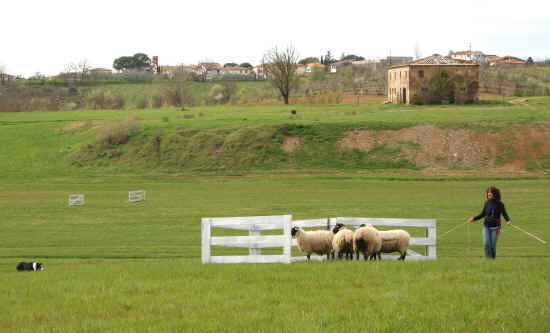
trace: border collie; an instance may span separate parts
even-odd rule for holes
[[[34,262],[20,262],[17,266],[17,270],[20,271],[40,271],[44,270],[43,264],[42,263]]]

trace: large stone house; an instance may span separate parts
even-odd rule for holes
[[[429,57],[422,58],[405,65],[393,66],[388,69],[388,101],[392,103],[417,104],[422,104],[441,103],[445,102],[452,103],[472,103],[477,102],[478,98],[479,78],[479,64],[471,62],[435,54]]]

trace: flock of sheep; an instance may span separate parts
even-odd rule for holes
[[[354,231],[346,228],[342,223],[338,223],[332,230],[305,231],[299,227],[293,227],[291,233],[297,240],[298,249],[306,254],[309,261],[311,253],[315,253],[319,255],[327,255],[327,259],[334,259],[335,255],[341,260],[344,255],[347,260],[353,260],[353,253],[359,261],[359,252],[363,254],[364,260],[381,260],[381,253],[399,252],[401,255],[398,260],[404,260],[409,246],[410,238],[409,233],[403,230],[397,230],[379,231],[370,224],[363,224]]]

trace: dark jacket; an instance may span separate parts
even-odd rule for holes
[[[474,217],[474,221],[479,219],[485,217],[484,225],[488,227],[496,227],[500,226],[500,218],[502,214],[506,221],[510,221],[510,218],[507,213],[504,204],[500,201],[495,200],[491,199],[485,202],[483,209],[480,214]]]

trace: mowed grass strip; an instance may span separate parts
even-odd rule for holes
[[[49,260],[45,271],[36,273],[18,273],[10,261],[0,260],[2,307],[0,314],[0,330],[8,332],[46,331],[67,332],[87,331],[218,332],[287,332],[382,331],[433,332],[437,331],[484,332],[544,332],[550,329],[548,303],[550,299],[550,263],[548,259],[498,259],[494,262],[483,259],[440,259],[434,262],[345,262],[256,265],[201,265],[197,259],[126,260]]]
[[[550,183],[547,179],[503,181],[397,181],[375,180],[355,175],[344,177],[317,176],[289,177],[272,175],[268,177],[207,178],[193,182],[158,183],[64,184],[4,185],[0,197],[1,225],[3,237],[0,247],[0,257],[13,258],[200,258],[200,222],[202,217],[255,216],[292,214],[294,219],[307,219],[337,217],[423,218],[438,220],[438,256],[481,256],[481,221],[461,226],[449,234],[444,233],[480,212],[484,202],[483,192],[489,184],[496,185],[503,191],[503,200],[514,223],[544,239],[550,238],[550,228],[547,218],[550,214],[550,207],[545,200],[550,194]],[[504,226],[498,248],[498,256],[549,256],[548,248],[514,229]],[[128,190],[147,190],[146,202],[128,203]],[[68,194],[84,193],[86,205],[78,207],[68,207]],[[212,232],[216,235],[248,233],[215,228]],[[411,234],[416,237],[425,237],[425,228],[410,228]],[[234,253],[239,250],[220,248],[218,253]]]

